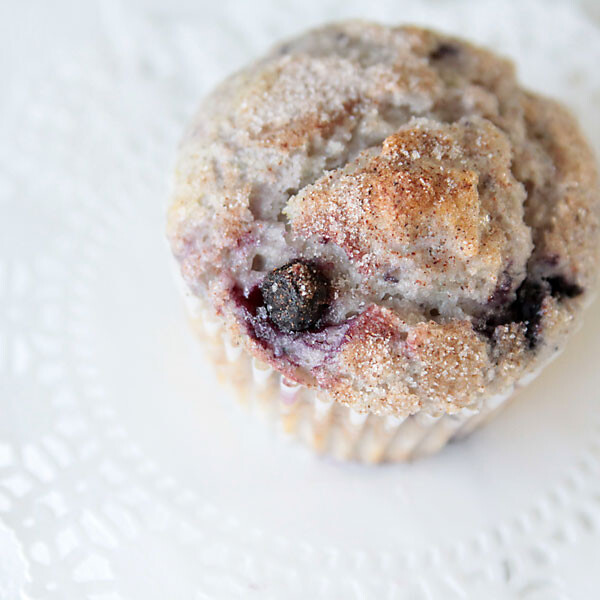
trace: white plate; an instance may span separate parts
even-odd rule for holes
[[[596,303],[563,355],[493,424],[435,457],[412,465],[369,468],[315,458],[296,445],[285,443],[242,412],[218,386],[186,324],[183,308],[171,279],[163,232],[167,178],[179,133],[203,90],[280,36],[319,21],[364,12],[358,4],[324,1],[301,7],[282,2],[275,7],[265,1],[251,4],[218,3],[167,9],[120,10],[118,2],[82,21],[77,38],[45,33],[53,42],[51,59],[23,57],[24,70],[13,64],[4,100],[9,143],[0,147],[0,520],[0,597],[108,600],[267,598],[445,600],[470,598],[589,599],[600,586],[600,415],[599,406],[600,304]],[[438,4],[374,2],[368,16],[385,20],[422,22],[464,33],[518,57],[521,77],[529,86],[560,96],[577,111],[597,149],[600,143],[599,29],[567,5],[532,1],[503,4],[503,21],[492,17],[497,2]]]

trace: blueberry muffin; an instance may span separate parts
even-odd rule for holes
[[[321,451],[367,461],[402,460],[433,452],[484,421],[561,349],[592,289],[598,257],[598,203],[600,196],[594,158],[573,117],[560,104],[520,88],[510,61],[458,39],[415,27],[389,27],[362,22],[348,22],[324,27],[277,46],[266,56],[225,80],[204,100],[181,144],[168,220],[168,237],[197,321],[213,344],[212,354],[223,375],[271,417]]]

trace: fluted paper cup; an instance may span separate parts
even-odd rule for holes
[[[455,414],[436,417],[421,413],[402,418],[358,412],[344,405],[332,401],[324,394],[288,379],[266,364],[249,355],[242,347],[231,340],[222,320],[189,291],[178,277],[194,329],[208,350],[207,357],[214,365],[219,381],[232,389],[239,403],[251,411],[258,413],[285,434],[297,438],[312,448],[316,453],[331,455],[339,459],[370,463],[406,461],[435,453],[452,440],[463,437],[487,421],[506,404],[513,392],[486,398],[478,410],[464,409]]]

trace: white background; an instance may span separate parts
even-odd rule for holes
[[[0,5],[0,298],[0,598],[119,600],[266,598],[444,600],[464,599],[585,600],[596,598],[600,587],[600,417],[598,404],[600,337],[599,303],[589,309],[585,327],[574,336],[566,351],[494,424],[438,456],[412,465],[369,468],[318,459],[276,437],[233,405],[217,383],[187,325],[171,276],[162,232],[169,176],[178,136],[202,94],[227,73],[263,51],[275,40],[326,20],[358,15],[391,22],[418,22],[467,35],[515,58],[525,85],[561,98],[577,113],[596,150],[600,151],[600,29],[592,17],[599,5],[536,1],[376,2],[153,2],[5,2]]]

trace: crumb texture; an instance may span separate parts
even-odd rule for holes
[[[592,154],[573,117],[560,105],[519,88],[512,63],[470,43],[414,27],[389,27],[361,22],[347,22],[318,29],[276,47],[266,56],[225,80],[202,104],[182,141],[168,220],[168,237],[185,279],[193,293],[209,302],[244,348],[290,377],[358,410],[400,416],[417,413],[443,414],[478,406],[483,397],[507,391],[521,377],[534,370],[562,345],[594,282],[598,258],[598,178]]]

